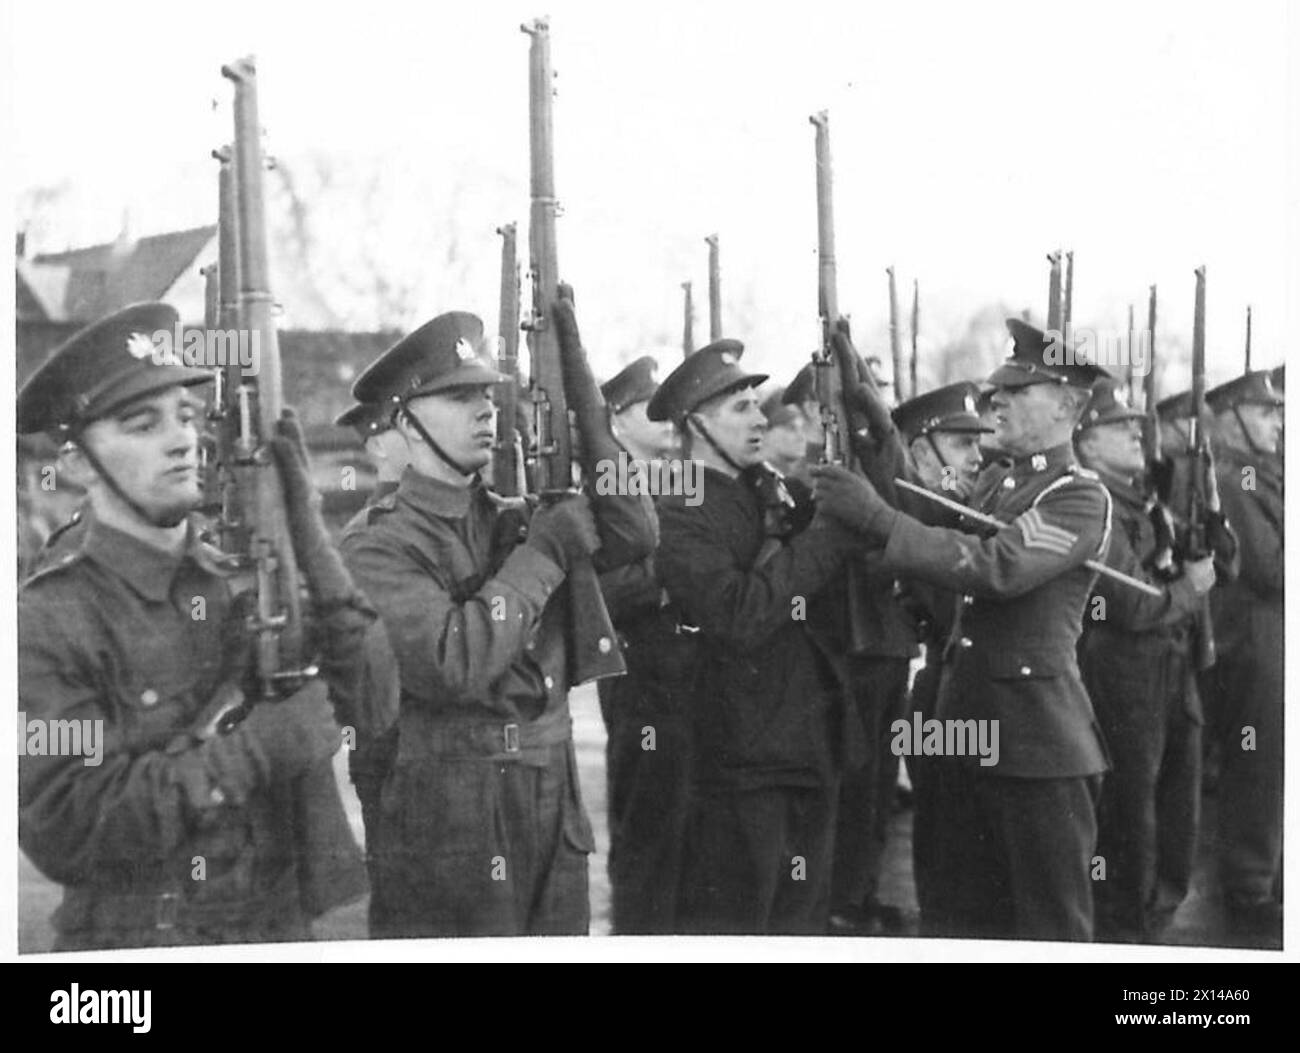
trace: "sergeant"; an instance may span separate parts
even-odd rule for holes
[[[813,513],[804,491],[795,481],[787,488],[761,461],[765,424],[755,389],[766,377],[741,371],[742,343],[722,339],[695,352],[668,376],[646,410],[650,420],[673,420],[683,440],[683,453],[702,464],[701,501],[674,495],[659,500],[661,542],[655,557],[659,579],[687,625],[698,630],[698,661],[690,705],[695,717],[695,788],[687,843],[681,929],[689,932],[823,934],[827,920],[839,774],[846,760],[842,738],[851,732],[843,656],[822,624],[832,605],[822,594],[859,542],[852,533]]]
[[[1221,880],[1231,937],[1250,946],[1280,946],[1283,767],[1284,543],[1284,499],[1278,446],[1285,398],[1274,388],[1269,371],[1255,371],[1206,392],[1206,404],[1215,417],[1218,487],[1225,514],[1240,538],[1240,573],[1236,582],[1221,582],[1210,595],[1217,634],[1218,662],[1207,678],[1207,706],[1215,717],[1220,742],[1221,772],[1218,793],[1218,842]]]
[[[374,597],[392,640],[402,685],[398,755],[382,792],[378,896],[383,936],[579,934],[589,929],[587,855],[595,846],[580,794],[568,704],[568,688],[582,674],[568,656],[566,578],[577,562],[590,560],[601,542],[588,498],[576,496],[529,513],[485,488],[477,473],[490,462],[495,435],[491,386],[508,381],[487,362],[483,325],[473,314],[452,311],[431,320],[390,348],[363,373],[353,389],[358,401],[386,403],[412,454],[397,490],[371,507],[365,528],[348,534],[341,547],[355,576]],[[645,555],[653,538],[636,537],[625,560]]]
[[[42,872],[65,887],[55,918],[56,950],[306,939],[310,918],[364,894],[364,871],[347,825],[329,761],[341,743],[338,722],[369,731],[385,726],[384,699],[365,701],[356,692],[364,657],[361,637],[383,635],[328,544],[302,457],[288,437],[271,440],[284,480],[293,544],[317,604],[327,679],[313,679],[281,702],[257,705],[230,734],[211,734],[214,711],[249,687],[250,642],[243,628],[248,603],[233,601],[228,560],[200,540],[190,514],[200,501],[198,423],[204,408],[193,390],[212,376],[155,355],[149,334],[174,330],[178,314],[163,303],[133,305],[82,330],[52,354],[18,393],[18,432],[48,431],[60,446],[61,466],[87,490],[91,514],[75,542],[27,581],[19,595],[19,696],[28,736],[19,766],[19,843]],[[52,748],[50,734],[75,725],[101,745],[95,758]]]
[[[1105,551],[1109,530],[1108,496],[1096,477],[1076,465],[1070,439],[1100,369],[1066,354],[1048,336],[1017,319],[1009,319],[1014,354],[992,376],[997,444],[1014,458],[1002,481],[975,507],[1007,524],[987,537],[924,524],[890,507],[864,478],[832,465],[814,470],[818,506],[884,547],[884,567],[964,595],[947,645],[935,719],[966,722],[952,727],[953,779],[938,810],[941,837],[952,850],[936,895],[950,903],[955,935],[1090,940],[1093,920],[1090,866],[1096,837],[1095,802],[1106,757],[1074,652],[1094,573],[1083,563]],[[989,748],[976,755],[971,733],[982,735]]]
[[[650,557],[602,574],[600,584],[619,633],[628,674],[599,681],[599,697],[607,731],[606,761],[612,924],[614,934],[668,934],[676,931],[692,774],[693,738],[691,732],[690,692],[695,650],[694,634],[683,630],[675,608],[666,603]],[[611,415],[613,434],[637,466],[662,456],[675,445],[671,424],[648,420],[645,408],[658,389],[656,360],[645,355],[623,369],[600,388]]]
[[[982,440],[990,432],[976,412],[978,388],[971,382],[960,382],[932,390],[900,404],[893,412],[894,421],[907,448],[919,483],[931,492],[956,500],[966,501],[975,485],[982,463]],[[934,873],[942,868],[943,843],[937,836],[936,803],[943,799],[936,786],[943,775],[940,768],[943,758],[909,756],[906,763],[913,788],[912,852],[914,884],[921,915],[922,935],[939,934],[947,929],[940,916],[943,905],[932,896]],[[904,582],[905,592],[917,621],[918,636],[924,645],[925,664],[912,682],[911,709],[925,720],[932,718],[942,670],[941,651],[953,625],[957,594],[913,579]]]
[[[1110,377],[1098,380],[1074,440],[1080,461],[1098,474],[1112,497],[1113,526],[1107,564],[1160,588],[1159,596],[1146,595],[1104,576],[1097,579],[1084,621],[1079,653],[1085,684],[1109,746],[1112,767],[1104,781],[1098,817],[1098,854],[1106,865],[1105,878],[1096,882],[1098,938],[1139,942],[1159,942],[1190,889],[1199,825],[1202,714],[1195,679],[1193,632],[1206,595],[1216,579],[1213,555],[1158,569],[1159,545],[1144,490],[1145,463],[1140,422],[1144,414],[1127,406],[1124,385]]]

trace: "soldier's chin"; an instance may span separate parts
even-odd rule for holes
[[[199,499],[197,495],[192,500],[171,502],[152,511],[152,518],[154,525],[161,527],[174,527],[185,521],[189,514],[198,507]]]

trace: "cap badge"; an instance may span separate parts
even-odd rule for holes
[[[963,397],[963,409],[965,413],[972,415],[976,415],[976,405],[974,397],[968,393]]]
[[[729,366],[735,366],[737,362],[736,356],[732,353],[727,351],[722,351],[719,356],[723,364]]]
[[[154,345],[152,341],[146,334],[138,332],[131,332],[127,338],[126,343],[126,350],[134,359],[144,359],[150,357],[154,351]]]
[[[1043,471],[1047,466],[1047,458],[1043,453],[1033,454],[1031,461],[1031,466],[1036,471]]]
[[[460,337],[455,346],[455,352],[461,362],[469,362],[475,360],[477,356],[469,342],[464,337]]]

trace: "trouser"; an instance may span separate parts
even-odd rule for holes
[[[683,860],[690,809],[693,742],[690,717],[676,714],[619,713],[615,705],[609,713],[607,748],[608,817],[610,837],[608,871],[611,884],[612,926],[614,934],[665,934],[675,932]]]
[[[937,810],[941,803],[938,795],[936,766],[944,761],[942,757],[907,756],[906,762],[912,789],[913,824],[912,831],[912,855],[914,888],[920,912],[920,930],[922,935],[934,935],[935,913],[940,905],[935,900],[933,890],[936,871],[939,867],[944,845],[935,837],[938,826]],[[930,650],[937,645],[927,644],[927,664],[919,671],[912,686],[911,709],[921,714],[923,721],[933,716],[936,697],[942,666]]]
[[[1184,655],[1170,652],[1151,655],[1155,676],[1132,679],[1133,668],[1126,666],[1114,672],[1129,675],[1126,685],[1098,670],[1100,681],[1095,691],[1092,676],[1088,687],[1111,754],[1112,770],[1105,775],[1098,814],[1098,854],[1105,863],[1104,880],[1096,880],[1097,936],[1103,939],[1140,940],[1158,937],[1188,893],[1195,861],[1200,812],[1201,726],[1190,714],[1199,712],[1194,695],[1196,688]],[[1135,697],[1134,688],[1148,687],[1148,697]]]
[[[1208,674],[1216,690],[1221,749],[1221,772],[1218,793],[1218,834],[1221,880],[1228,901],[1255,902],[1280,899],[1283,817],[1284,706],[1282,649],[1259,647],[1222,655]]]
[[[839,787],[838,781],[810,787],[778,786],[753,789],[699,788],[693,807],[688,839],[682,907],[682,931],[691,933],[824,935],[829,911],[834,823]]]
[[[926,929],[932,934],[972,938],[1091,940],[1093,931],[1092,864],[1096,839],[1096,804],[1101,776],[1037,779],[982,775],[963,759],[936,758],[939,762],[926,768],[936,794],[936,843],[942,847],[931,887],[936,908]]]
[[[382,924],[372,935],[386,938],[442,936],[586,934],[589,927],[587,854],[594,849],[590,825],[582,805],[572,742],[565,741],[527,751],[521,759],[436,754],[398,763],[384,789],[381,839],[375,864],[382,877],[372,894],[384,900],[371,915]]]
[[[835,835],[832,895],[832,908],[856,906],[875,898],[883,862],[891,810],[898,774],[898,759],[891,749],[891,723],[905,715],[909,666],[907,658],[860,658],[850,660],[851,688],[865,737],[865,761],[860,767],[845,771],[841,785]]]

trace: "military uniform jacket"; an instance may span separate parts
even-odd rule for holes
[[[1113,527],[1106,565],[1161,589],[1161,596],[1151,596],[1104,576],[1098,576],[1083,622],[1080,656],[1092,684],[1094,672],[1105,674],[1108,683],[1125,682],[1125,704],[1156,704],[1158,700],[1150,682],[1160,669],[1158,659],[1169,654],[1190,655],[1192,634],[1203,615],[1205,603],[1184,576],[1165,583],[1152,574],[1149,567],[1157,542],[1144,495],[1128,482],[1103,473],[1102,478],[1113,500]],[[1191,689],[1183,694],[1189,717],[1201,723],[1199,694]],[[1108,699],[1113,707],[1120,700]]]
[[[692,700],[698,745],[699,779],[706,785],[747,788],[777,785],[819,785],[833,779],[845,757],[848,706],[843,655],[830,642],[835,626],[821,624],[844,594],[823,593],[861,540],[835,524],[815,520],[759,566],[754,565],[765,540],[764,508],[748,482],[705,467],[702,479],[703,501],[692,506],[680,495],[662,497],[659,503],[661,542],[655,560],[660,581],[687,621],[698,630],[699,657]]]
[[[256,932],[260,924],[292,915],[319,913],[364,893],[364,875],[332,775],[312,788],[313,829],[304,831],[294,819],[296,804],[286,784],[250,789],[247,780],[215,767],[189,732],[223,676],[223,646],[233,636],[226,622],[232,596],[217,551],[201,543],[193,530],[181,556],[168,555],[90,517],[78,534],[24,585],[19,595],[19,702],[29,728],[55,729],[54,721],[100,722],[103,760],[94,765],[81,755],[48,755],[29,734],[19,766],[19,834],[21,846],[45,875],[65,886],[65,897],[54,923],[68,946],[127,946],[176,942],[178,929],[188,925],[212,932]],[[204,880],[192,880],[195,856],[204,861]]]
[[[1223,657],[1239,652],[1245,654],[1280,655],[1284,648],[1284,507],[1283,480],[1279,459],[1229,450],[1216,451],[1216,473],[1223,512],[1239,539],[1240,574],[1235,582],[1221,580],[1210,593],[1218,653]]]
[[[927,525],[899,514],[885,546],[885,565],[960,594],[952,635],[945,649],[945,669],[935,713],[940,720],[999,720],[1000,756],[997,765],[977,767],[981,774],[1041,778],[1090,775],[1106,770],[1104,749],[1075,655],[1082,615],[1096,573],[1082,564],[1105,550],[1110,530],[1109,497],[1096,476],[1077,466],[1069,443],[1016,461],[990,475],[991,482],[977,490],[975,507],[1008,524],[988,537]]]

